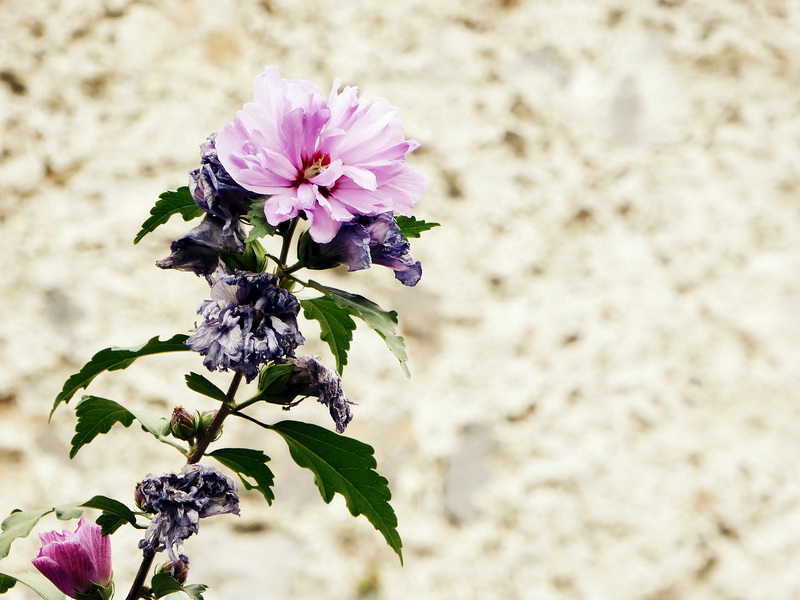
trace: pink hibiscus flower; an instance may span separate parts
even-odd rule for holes
[[[395,109],[385,100],[370,100],[357,98],[357,88],[347,86],[339,93],[340,80],[336,80],[328,99],[318,87],[307,81],[282,79],[277,68],[271,67],[255,79],[254,102],[246,104],[233,121],[220,130],[215,142],[220,162],[233,179],[241,186],[254,192],[271,196],[265,204],[265,217],[273,226],[298,216],[302,210],[310,223],[309,233],[317,243],[327,243],[333,238],[342,224],[360,215],[372,216],[391,211],[410,217],[413,205],[428,188],[427,177],[406,163],[406,156],[419,146],[418,142],[405,139],[401,122]]]

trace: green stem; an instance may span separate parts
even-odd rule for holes
[[[232,413],[233,415],[244,419],[254,423],[265,429],[272,429],[272,426],[264,423],[250,416],[240,412],[237,411]]]
[[[187,451],[184,447],[179,444],[168,439],[163,436],[156,436],[156,439],[160,442],[171,446],[175,448],[185,456],[187,455]]]
[[[280,264],[279,269],[283,272],[283,267],[286,263],[291,242],[295,232],[299,218],[295,217],[291,222],[287,230],[283,235],[283,242],[280,255]]]
[[[299,261],[294,264],[284,269],[282,269],[282,273],[284,276],[299,270],[305,266],[302,262]]]
[[[137,600],[141,597],[141,593],[144,582],[155,556],[155,552],[149,555],[145,555],[126,599],[127,600]]]
[[[241,373],[237,371],[228,389],[226,402],[222,404],[215,417],[202,437],[187,456],[187,465],[196,464],[202,457],[210,444],[214,441],[225,418],[235,410],[236,406],[234,398],[243,377]]]

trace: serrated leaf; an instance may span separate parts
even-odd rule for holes
[[[43,575],[36,570],[31,572],[15,575],[0,573],[0,594],[4,593],[13,587],[17,581],[24,584],[36,593],[44,600],[66,600],[65,595],[51,582]]]
[[[190,350],[184,343],[188,336],[180,333],[167,340],[161,341],[158,336],[152,338],[142,345],[129,348],[121,348],[115,347],[107,348],[96,353],[89,362],[85,364],[79,372],[70,376],[57,396],[50,414],[52,416],[59,404],[68,402],[78,390],[86,388],[96,376],[103,372],[125,369],[133,363],[137,358],[160,353]]]
[[[170,430],[170,422],[168,419],[161,417],[155,417],[134,409],[128,409],[131,414],[135,417],[142,427],[142,429],[159,439],[168,435]]]
[[[158,573],[153,576],[151,582],[152,591],[155,598],[160,598],[175,592],[181,592],[183,589],[180,583],[168,573],[161,572],[163,573]]]
[[[92,396],[84,396],[80,403],[76,407],[77,422],[74,435],[71,441],[70,459],[74,458],[81,447],[88,444],[99,435],[108,433],[115,423],[120,423],[126,428],[130,426],[134,420],[134,416],[126,409],[117,403],[110,400]]]
[[[3,594],[13,587],[17,583],[17,579],[15,577],[1,573],[0,574],[0,594]]]
[[[194,372],[191,372],[185,376],[186,384],[189,389],[206,396],[224,403],[227,402],[227,394],[204,376]]]
[[[32,511],[13,511],[10,516],[3,520],[0,526],[0,559],[7,557],[10,550],[11,543],[16,539],[27,537],[42,517],[56,511],[56,516],[61,520],[68,520],[79,517],[82,511],[76,509],[78,502]]]
[[[339,305],[350,310],[353,315],[359,317],[371,328],[383,338],[390,350],[399,361],[402,369],[406,376],[411,377],[407,364],[408,358],[403,337],[396,334],[396,327],[398,323],[396,311],[386,311],[377,304],[362,296],[326,286],[310,279],[308,285],[331,298]]]
[[[196,203],[187,186],[182,186],[176,190],[162,193],[155,205],[150,211],[150,216],[142,225],[134,240],[134,245],[138,243],[143,237],[165,223],[175,214],[180,214],[186,222],[203,215],[203,211]]]
[[[112,534],[123,525],[127,523],[132,525],[136,528],[144,528],[137,525],[135,513],[124,504],[116,500],[101,495],[97,495],[81,505],[83,507],[101,510],[102,514],[97,518],[96,523],[101,526],[101,534],[105,536]]]
[[[440,226],[440,223],[431,222],[427,222],[423,220],[418,220],[414,217],[397,216],[396,221],[401,233],[407,238],[419,238],[421,233]]]
[[[277,227],[271,225],[267,222],[264,210],[265,200],[255,200],[251,205],[246,217],[249,223],[252,227],[245,241],[246,242],[252,242],[268,235],[273,235],[277,232]]]
[[[163,418],[155,418],[139,411],[130,410],[111,400],[85,394],[76,408],[77,421],[75,429],[76,433],[71,441],[70,460],[74,457],[83,446],[88,444],[99,435],[108,433],[115,423],[120,423],[126,428],[130,426],[135,418],[139,421],[143,429],[158,438],[166,436],[170,422]]]
[[[206,590],[207,586],[200,584],[195,584],[183,586],[173,577],[168,573],[162,572],[154,575],[151,580],[152,591],[155,598],[172,598],[173,593],[176,598],[184,598],[188,596],[191,600],[203,600],[202,592]]]
[[[274,481],[274,476],[272,472],[265,464],[271,459],[262,452],[258,450],[242,448],[227,448],[213,451],[209,455],[216,459],[222,464],[237,473],[246,489],[259,491],[270,505],[274,499],[272,488]],[[252,478],[254,482],[248,481],[246,477]]]
[[[391,494],[387,480],[375,471],[376,464],[372,447],[360,441],[337,434],[316,425],[292,421],[283,421],[268,427],[281,435],[286,442],[293,460],[300,466],[313,471],[315,482],[324,501],[329,504],[336,492],[342,495],[352,516],[364,515],[383,536],[388,544],[398,555],[402,564],[402,541],[397,531],[397,518],[390,504]]]
[[[183,591],[193,600],[204,600],[202,593],[209,587],[203,584],[191,584],[183,587]]]
[[[347,355],[356,325],[351,316],[355,313],[352,309],[341,305],[327,295],[323,297],[300,301],[306,319],[319,321],[321,330],[320,338],[327,343],[336,361],[337,371],[341,374],[347,362]]]
[[[76,519],[80,517],[84,512],[79,507],[78,503],[67,504],[58,506],[53,509],[58,520],[66,521]]]

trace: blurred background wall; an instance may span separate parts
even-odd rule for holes
[[[208,285],[190,274],[160,271],[152,264],[187,227],[176,220],[133,246],[132,239],[161,191],[184,185],[207,135],[220,129],[252,95],[253,78],[269,65],[328,89],[336,76],[370,97],[388,97],[421,147],[410,160],[432,180],[415,214],[444,225],[411,244],[425,274],[416,289],[404,289],[385,268],[347,275],[348,287],[398,311],[412,361],[409,381],[372,331],[358,331],[344,381],[356,413],[348,433],[375,446],[380,472],[390,479],[405,546],[405,568],[364,518],[352,519],[340,499],[323,505],[308,473],[296,467],[278,440],[237,423],[225,424],[228,439],[263,448],[273,459],[277,497],[273,507],[245,492],[242,517],[209,518],[186,546],[193,562],[190,580],[211,585],[207,598],[404,599],[790,600],[800,598],[800,318],[800,116],[800,2],[785,0],[399,0],[395,2],[298,0],[0,0],[0,248],[0,515],[106,494],[130,502],[134,484],[146,473],[177,469],[181,458],[133,427],[97,441],[67,461],[74,416],[62,407],[47,427],[47,414],[64,380],[99,349],[189,331]],[[175,404],[210,409],[183,387],[182,374],[201,368],[197,356],[175,356],[98,378],[91,392],[165,416]],[[115,576],[122,595],[139,564],[136,531],[114,536]],[[16,543],[3,569],[24,570],[39,545],[34,538]],[[323,408],[310,401],[293,410],[296,417],[329,425]],[[324,345],[310,343],[308,351],[327,356]]]

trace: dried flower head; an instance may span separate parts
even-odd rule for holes
[[[351,403],[343,391],[341,379],[336,371],[329,369],[316,358],[309,356],[302,356],[291,360],[295,367],[287,383],[287,388],[297,395],[318,397],[318,401],[328,407],[330,413],[335,423],[338,433],[343,433],[347,426],[352,420],[352,413],[349,407]]]
[[[211,300],[204,301],[197,310],[203,318],[186,342],[187,346],[205,357],[203,363],[209,370],[234,371],[242,373],[248,382],[257,376],[259,367],[269,361],[282,362],[287,357],[293,356],[295,348],[305,341],[298,328],[296,319],[300,308],[298,300],[289,292],[279,287],[277,275],[272,274],[238,274],[216,280],[211,289]]]
[[[229,513],[239,515],[238,497],[234,481],[213,468],[200,465],[192,465],[179,474],[149,475],[136,486],[136,504],[145,512],[155,514],[138,547],[147,555],[166,550],[173,563],[188,563],[188,559],[183,555],[183,541],[198,531],[200,518]]]

